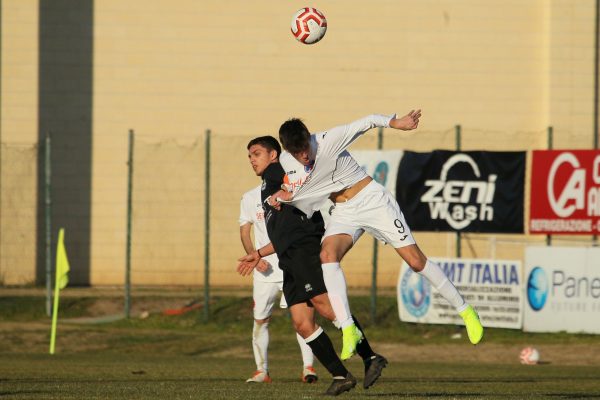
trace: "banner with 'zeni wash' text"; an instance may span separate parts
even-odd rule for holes
[[[400,163],[396,187],[396,198],[411,229],[415,231],[451,231],[497,233],[524,233],[524,199],[526,152],[502,152],[472,151],[462,152],[438,150],[428,153],[405,151]]]

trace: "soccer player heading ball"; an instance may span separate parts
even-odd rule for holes
[[[294,160],[304,165],[305,183],[291,192],[282,190],[271,197],[271,205],[278,206],[283,201],[287,201],[305,213],[309,217],[329,199],[334,202],[331,218],[325,232],[320,255],[325,283],[332,306],[343,331],[343,347],[341,355],[342,360],[350,358],[356,352],[356,344],[360,342],[362,333],[354,322],[350,311],[344,274],[340,266],[341,260],[365,231],[382,241],[393,246],[400,257],[417,273],[425,277],[456,310],[464,320],[469,339],[474,344],[479,343],[483,335],[483,328],[475,309],[466,303],[462,296],[437,263],[429,260],[417,245],[396,200],[390,192],[367,175],[346,149],[358,138],[373,127],[388,127],[405,131],[417,128],[421,114],[420,110],[413,110],[401,118],[391,115],[371,115],[345,125],[338,126],[323,132],[312,134],[300,119],[293,118],[283,123],[279,131],[280,140],[286,152],[281,155],[281,163],[286,171],[292,170]]]

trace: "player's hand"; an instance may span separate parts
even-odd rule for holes
[[[274,208],[278,211],[281,209],[281,203],[278,201],[276,196],[275,195],[280,192],[278,192],[274,195],[270,196],[269,197],[267,200],[269,205]]]
[[[238,259],[238,265],[236,269],[239,274],[243,276],[249,275],[253,270],[261,259],[256,251],[249,254]]]
[[[412,130],[417,128],[419,123],[419,119],[421,116],[421,109],[417,110],[412,110],[406,115],[400,118],[395,118],[390,121],[390,127],[395,129],[406,130]]]
[[[275,193],[273,196],[274,197],[278,200],[286,201],[290,201],[293,197],[293,193],[289,191],[282,189]]]
[[[269,262],[264,259],[261,259],[258,263],[255,268],[256,270],[263,273],[268,271],[270,269],[270,265]]]

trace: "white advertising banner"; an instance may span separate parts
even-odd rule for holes
[[[532,332],[549,332],[564,331],[572,333],[593,333],[600,334],[600,248],[546,247],[527,247],[525,262],[525,278],[527,303],[524,312],[524,330]]]
[[[493,327],[518,329],[522,328],[523,303],[522,266],[519,260],[463,259],[435,258],[434,261],[438,262],[448,278],[455,284],[467,302],[476,308],[484,327]],[[453,307],[432,287],[427,279],[411,270],[405,262],[400,269],[397,292],[400,321],[411,322],[441,324],[455,324],[464,325],[463,321]]]
[[[351,154],[362,168],[377,182],[388,189],[395,197],[396,194],[396,183],[399,165],[401,159],[403,154],[402,150],[352,150]]]

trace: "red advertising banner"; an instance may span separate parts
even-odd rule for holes
[[[530,233],[557,234],[600,234],[600,150],[541,150],[533,151],[531,185],[530,215],[529,228]]]

